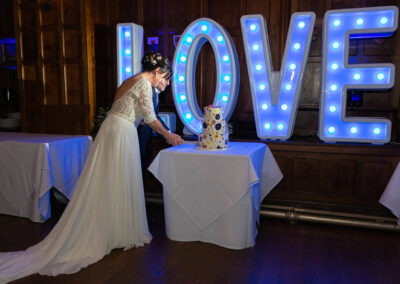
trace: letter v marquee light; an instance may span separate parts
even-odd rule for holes
[[[391,36],[396,30],[398,25],[398,8],[394,6],[339,10],[332,10],[325,13],[323,32],[323,48],[321,86],[320,115],[319,124],[319,139],[329,142],[364,142],[380,144],[390,141],[391,133],[391,120],[363,117],[345,117],[347,89],[360,89],[364,90],[379,89],[387,89],[393,87],[395,67],[391,64],[348,64],[349,48],[349,38],[371,38]]]
[[[239,76],[238,60],[236,50],[230,37],[223,27],[211,19],[205,18],[200,18],[191,23],[184,31],[175,50],[173,65],[172,89],[174,102],[179,116],[182,122],[191,133],[198,135],[201,133],[203,115],[197,103],[195,88],[195,81],[196,65],[199,53],[203,45],[208,41],[212,47],[215,58],[217,75],[216,89],[213,104],[221,106],[224,119],[228,122],[236,104],[238,92]]]
[[[256,125],[257,135],[260,139],[285,140],[291,136],[293,131],[304,74],[311,41],[313,28],[315,23],[315,14],[311,12],[294,13],[291,18],[288,34],[280,71],[273,72],[267,28],[263,15],[247,15],[241,17],[241,26],[248,71]]]

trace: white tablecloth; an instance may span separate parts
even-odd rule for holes
[[[43,222],[51,216],[50,199],[50,188],[54,186],[69,199],[72,195],[75,184],[82,170],[92,143],[92,138],[89,136],[75,136],[0,132],[0,214],[4,214],[25,217],[27,217],[35,222]]]
[[[396,168],[396,169],[391,178],[380,199],[380,203],[387,207],[398,219],[398,223],[400,226],[400,163],[399,163]]]
[[[256,226],[259,216],[259,208],[262,200],[282,178],[282,174],[271,152],[265,144],[257,143],[237,143],[231,142],[227,150],[207,151],[198,149],[196,144],[186,144],[162,150],[148,168],[163,185],[164,191],[164,204],[167,236],[171,239],[181,241],[194,241],[198,240],[212,243],[229,248],[238,249],[254,246],[257,232]]]

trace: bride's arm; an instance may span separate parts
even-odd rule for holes
[[[162,124],[157,118],[155,114],[154,109],[152,95],[152,91],[150,85],[146,84],[142,81],[143,85],[138,87],[139,91],[137,97],[139,106],[144,117],[144,121],[155,131],[166,139],[168,143],[174,146],[179,145],[183,143],[183,139],[179,135],[172,133],[165,128]]]
[[[161,122],[157,119],[149,123],[147,123],[151,128],[166,139],[168,143],[174,146],[179,145],[183,143],[183,139],[178,135],[174,133],[172,133],[165,128],[163,126]]]

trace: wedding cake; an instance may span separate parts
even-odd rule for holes
[[[202,126],[202,132],[199,137],[199,142],[200,148],[207,150],[221,149],[225,149],[228,145],[229,141],[228,138],[229,136],[228,127],[222,115],[222,108],[218,106],[209,105],[204,108],[204,120]]]

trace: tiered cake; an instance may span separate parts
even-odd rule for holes
[[[199,144],[202,149],[208,149],[212,150],[217,149],[223,149],[227,147],[229,142],[228,138],[229,134],[227,125],[222,115],[222,108],[217,106],[210,105],[204,108],[204,121],[202,127],[202,132],[199,137]]]

